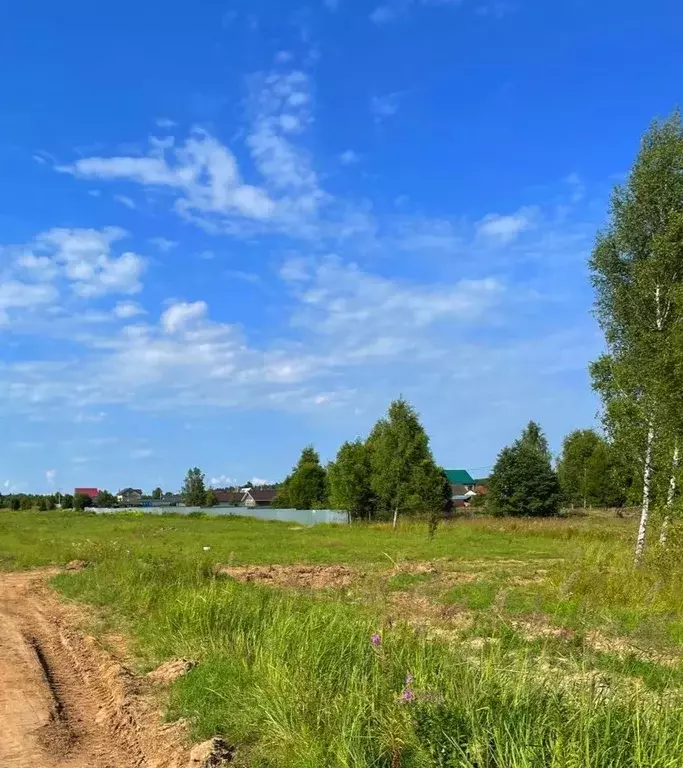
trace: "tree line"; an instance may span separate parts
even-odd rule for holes
[[[276,507],[305,509],[330,507],[347,511],[352,519],[392,519],[394,527],[400,515],[424,513],[440,514],[450,506],[451,490],[444,470],[435,463],[429,444],[429,439],[414,408],[402,397],[391,403],[385,417],[379,419],[366,438],[344,443],[339,449],[334,460],[325,467],[321,465],[318,453],[311,445],[304,448],[298,462],[280,486],[274,503]]]

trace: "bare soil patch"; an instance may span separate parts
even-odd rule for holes
[[[146,685],[102,649],[95,640],[76,629],[75,610],[62,604],[44,582],[54,571],[43,571],[0,574],[0,767],[5,768],[183,768],[188,764],[189,750],[184,744],[185,733],[183,724],[163,725]]]
[[[172,659],[163,663],[158,667],[147,675],[148,679],[157,684],[168,685],[197,666],[197,661],[182,658],[180,659]]]
[[[214,566],[214,573],[218,575],[225,575],[243,582],[258,582],[275,586],[318,589],[331,588],[345,588],[364,575],[347,566],[341,565],[299,565],[237,566],[219,565]]]

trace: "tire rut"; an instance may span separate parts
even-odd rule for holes
[[[185,735],[182,724],[163,725],[144,683],[99,647],[94,639],[78,630],[74,609],[59,602],[44,581],[56,571],[0,574],[0,750],[0,767],[7,768],[178,768],[187,764],[188,751],[183,742]]]

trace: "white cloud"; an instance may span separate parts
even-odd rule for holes
[[[143,459],[152,457],[154,455],[152,450],[147,448],[140,448],[134,449],[130,452],[130,457],[133,459]]]
[[[340,154],[339,158],[341,163],[344,165],[351,165],[359,162],[360,159],[358,154],[354,151],[349,149]]]
[[[208,308],[204,300],[192,303],[180,303],[172,305],[161,315],[161,323],[164,329],[167,333],[172,334],[184,331],[193,324],[206,318]]]
[[[36,254],[48,253],[53,262],[58,265],[70,284],[73,292],[82,297],[93,297],[111,293],[137,293],[143,288],[140,279],[145,266],[144,259],[133,252],[125,252],[117,257],[111,255],[112,244],[124,237],[126,233],[118,228],[111,227],[101,230],[55,228],[36,237],[34,248]]]
[[[57,472],[55,469],[48,469],[45,473],[46,480],[49,486],[53,487],[55,483]]]
[[[573,204],[580,202],[585,197],[585,186],[579,174],[575,172],[571,172],[564,180],[570,191],[570,199]]]
[[[139,305],[133,302],[120,302],[115,306],[114,311],[115,316],[122,319],[128,319],[145,313],[145,310]]]
[[[291,137],[303,133],[312,121],[310,108],[312,97],[310,81],[305,73],[295,70],[287,73],[275,72],[251,78],[250,127],[246,135],[246,143],[253,162],[262,179],[261,185],[246,184],[243,180],[235,157],[230,149],[203,129],[195,128],[183,143],[178,145],[172,137],[150,140],[150,148],[144,156],[83,157],[70,164],[57,166],[56,170],[82,178],[134,182],[149,188],[161,188],[174,196],[173,207],[179,215],[211,231],[226,230],[231,233],[250,232],[257,227],[268,227],[294,234],[306,234],[321,205],[329,198],[322,189],[308,153],[293,143]]]
[[[255,476],[251,478],[251,483],[255,486],[271,485],[273,482],[261,477]]]
[[[161,128],[168,130],[173,128],[177,126],[177,122],[168,118],[158,118],[156,121],[156,125]]]
[[[388,0],[390,1],[376,7],[371,13],[369,17],[372,22],[378,25],[386,24],[407,18],[410,10],[416,6],[431,7],[456,7],[461,5],[464,0]]]
[[[210,486],[215,488],[226,487],[231,487],[237,485],[238,481],[236,479],[224,474],[222,474],[217,476],[210,478],[209,483]]]
[[[380,123],[388,118],[393,116],[397,113],[399,106],[399,100],[402,94],[399,92],[396,92],[378,96],[373,96],[371,102],[371,112],[376,123]]]
[[[62,328],[70,316],[82,325],[107,319],[106,314],[93,310],[73,309],[73,297],[89,299],[97,298],[111,293],[130,294],[142,290],[141,277],[145,267],[144,258],[132,252],[114,253],[114,244],[127,235],[122,229],[111,227],[102,230],[56,228],[40,234],[26,245],[1,247],[6,267],[0,275],[0,323],[7,325],[11,320],[13,328],[27,330],[26,323],[49,322],[51,327]]]
[[[281,64],[290,62],[294,58],[291,52],[284,50],[280,50],[275,56],[275,62]]]
[[[175,147],[172,139],[165,141],[153,141],[149,153],[142,157],[93,157],[80,159],[71,165],[56,167],[59,171],[69,173],[79,177],[134,181],[147,186],[165,187],[180,193],[174,206],[180,214],[213,214],[236,215],[256,219],[268,219],[273,213],[275,205],[265,191],[242,181],[235,157],[229,149],[203,130],[195,129],[182,146]]]
[[[47,284],[35,284],[25,283],[15,280],[8,280],[0,284],[0,324],[9,323],[9,316],[6,310],[15,308],[30,309],[52,303],[58,298],[58,291],[54,286]]]
[[[340,0],[323,0],[324,4],[327,9],[331,11],[335,11],[338,10]]]
[[[418,328],[428,326],[440,318],[449,317],[471,320],[484,313],[502,292],[502,285],[495,278],[462,279],[451,285],[432,285],[422,286],[383,277],[362,271],[356,264],[344,262],[337,257],[327,257],[321,261],[310,262],[308,272],[303,272],[301,263],[294,287],[302,303],[303,311],[313,310],[314,319],[310,326],[320,333],[336,332],[354,324],[372,322],[372,332],[380,325],[385,329],[407,327]],[[292,281],[292,265],[284,264],[282,276]]]
[[[389,5],[382,5],[376,7],[371,13],[369,19],[376,24],[383,24],[394,20],[400,14],[400,10],[396,7]]]
[[[134,201],[129,197],[125,195],[117,194],[113,196],[114,200],[131,209],[135,210],[137,207]]]
[[[167,252],[173,249],[179,245],[177,241],[170,240],[164,237],[153,237],[149,238],[149,242],[163,252]]]
[[[510,215],[489,214],[477,223],[477,231],[479,235],[506,244],[516,239],[519,235],[535,226],[539,211],[534,207],[525,207]]]
[[[259,274],[238,270],[226,270],[225,275],[229,278],[255,284],[262,284],[262,279]]]

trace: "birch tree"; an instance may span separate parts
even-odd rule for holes
[[[593,371],[595,387],[602,395],[608,420],[612,420],[612,428],[623,433],[624,426],[614,422],[615,416],[630,414],[626,430],[642,438],[642,495],[641,516],[635,551],[636,564],[641,562],[645,546],[656,466],[654,462],[656,442],[672,436],[672,454],[676,454],[681,430],[673,403],[678,382],[672,382],[668,374],[673,370],[672,338],[680,319],[676,299],[683,274],[683,250],[680,246],[681,218],[683,211],[683,129],[678,112],[666,120],[654,123],[643,138],[638,155],[626,183],[615,188],[612,196],[608,225],[599,235],[590,262],[592,281],[596,291],[595,312],[607,343],[607,355]],[[609,377],[602,375],[609,368]]]

